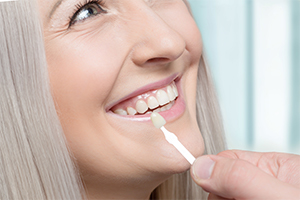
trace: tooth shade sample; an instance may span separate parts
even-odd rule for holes
[[[153,124],[156,128],[160,128],[166,124],[166,123],[165,119],[159,114],[154,112],[151,114],[151,119]]]
[[[127,115],[127,112],[125,110],[121,109],[118,109],[113,112],[116,114],[123,115]]]
[[[168,95],[167,94],[164,90],[158,90],[157,95],[156,93],[156,98],[161,106],[166,104],[170,102],[169,99]]]
[[[145,101],[141,100],[138,100],[136,104],[136,108],[137,112],[141,114],[146,112],[148,110],[148,106]]]
[[[127,110],[128,114],[131,115],[135,115],[137,112],[134,108],[130,107],[128,107]]]
[[[170,86],[168,86],[167,89],[168,96],[170,101],[173,101],[176,97],[174,93],[174,91],[172,87]]]
[[[159,105],[159,103],[155,97],[151,96],[147,99],[148,105],[148,107],[151,109],[157,108]]]

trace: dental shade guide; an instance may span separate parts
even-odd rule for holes
[[[164,126],[166,123],[165,119],[158,113],[157,112],[153,112],[151,115],[151,119],[153,124],[156,128],[160,128],[164,134],[167,141],[175,147],[186,159],[192,166],[193,162],[194,164],[195,158],[180,142],[175,134],[167,130]]]

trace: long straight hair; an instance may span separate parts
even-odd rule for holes
[[[28,0],[19,0],[15,2],[0,2],[0,199],[35,200],[52,199],[82,199],[82,188],[78,174],[71,159],[51,95],[50,91],[43,39],[36,1]]]
[[[81,199],[85,198],[80,176],[73,162],[74,158],[67,148],[66,142],[55,108],[51,94],[44,48],[42,31],[35,0],[20,0],[16,2],[0,2],[0,134],[0,199]],[[215,95],[210,73],[203,56],[199,65],[198,77],[197,104],[197,119],[206,147],[206,153],[215,154],[225,149],[222,124],[217,100]],[[192,181],[188,171],[174,176],[159,186],[152,194],[152,199],[204,199],[208,195]]]

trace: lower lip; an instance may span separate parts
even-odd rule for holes
[[[176,100],[175,99],[175,104],[168,110],[160,112],[158,113],[168,122],[170,122],[175,120],[182,116],[185,110],[185,106],[186,107],[184,99],[182,97],[182,91],[180,87],[180,84],[176,84],[177,86],[178,92],[179,94]],[[111,111],[110,111],[107,113],[115,116],[126,120],[144,122],[151,122],[150,115],[151,117],[151,114],[139,115],[133,115],[135,116],[129,115],[125,116],[119,115],[116,114]]]

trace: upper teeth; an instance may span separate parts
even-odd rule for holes
[[[130,107],[127,107],[127,113],[130,115],[135,115],[137,112],[134,108]]]
[[[159,106],[159,102],[158,101],[154,96],[149,96],[151,97],[148,97],[147,101],[148,103],[147,104],[150,109],[153,109]]]
[[[158,112],[168,110],[171,108],[174,103],[173,101],[175,100],[178,95],[177,87],[173,82],[172,84],[163,89],[160,89],[157,91],[155,96],[150,96],[146,99],[140,99],[135,103],[135,108],[133,108],[134,106],[129,106],[125,109],[121,108],[114,110],[113,112],[120,115],[133,115],[138,114],[136,113],[142,114],[149,110],[149,109],[154,111],[152,112]],[[164,107],[159,108],[157,107],[162,106]]]
[[[170,100],[167,94],[164,90],[158,90],[157,95],[156,93],[156,97],[159,103],[160,106],[161,104],[161,106],[166,104],[170,102]]]
[[[148,106],[145,101],[141,100],[138,100],[136,104],[136,109],[138,113],[143,113],[147,111],[148,110]]]

